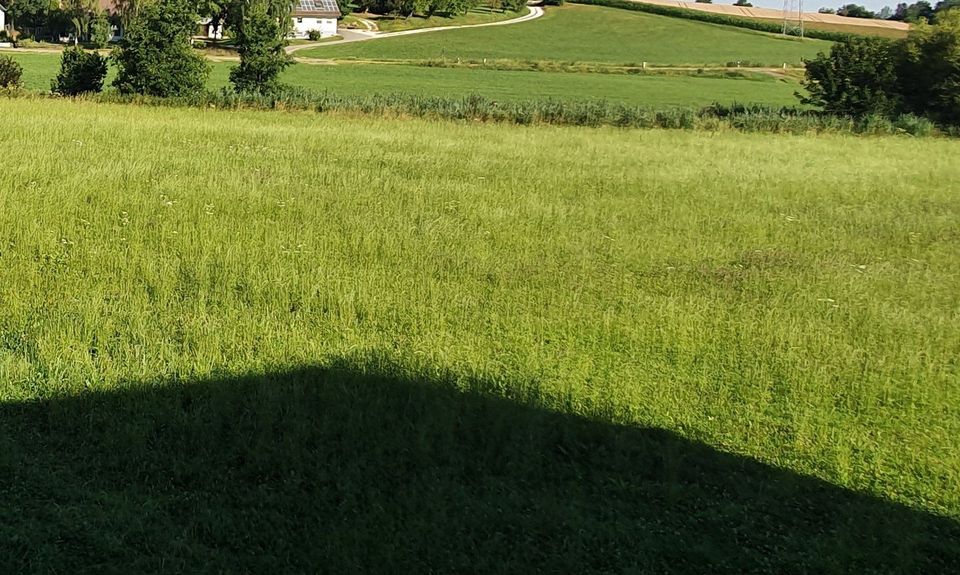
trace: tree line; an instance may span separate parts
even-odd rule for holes
[[[934,25],[922,21],[912,27],[906,39],[894,41],[873,37],[853,37],[833,45],[828,53],[806,62],[806,77],[804,85],[809,95],[802,97],[803,103],[816,106],[829,113],[856,117],[877,116],[892,118],[905,114],[926,117],[944,126],[960,127],[960,9],[942,11]]]
[[[209,64],[192,46],[192,37],[198,17],[196,4],[190,0],[165,0],[161,2],[146,2],[130,11],[124,34],[109,56],[75,46],[63,50],[60,69],[51,86],[53,92],[66,95],[100,92],[103,88],[110,59],[116,64],[117,74],[112,84],[119,94],[164,97],[181,97],[204,91],[209,72]],[[231,70],[230,79],[237,93],[266,95],[280,91],[279,74],[293,62],[285,50],[290,24],[290,5],[272,0],[244,0],[236,26],[236,46],[241,62]],[[0,88],[16,88],[20,83],[22,67],[10,57],[0,55]]]
[[[916,23],[922,21],[935,22],[937,15],[960,5],[960,0],[941,0],[934,5],[926,0],[920,0],[914,4],[900,3],[895,8],[885,7],[878,12],[874,12],[861,5],[851,3],[843,5],[837,9],[827,8],[819,8],[819,13],[866,19],[878,19]]]

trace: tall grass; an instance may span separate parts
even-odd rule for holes
[[[747,518],[744,509],[794,487],[797,477],[773,473],[770,483],[728,481],[749,467],[741,461],[714,468],[695,450],[684,460],[675,441],[657,460],[636,460],[598,435],[507,416],[493,428],[483,426],[493,407],[447,411],[455,399],[423,403],[383,387],[280,387],[255,375],[349,362],[355,371],[377,374],[385,365],[425,386],[535,403],[548,411],[604,424],[655,428],[843,489],[814,491],[841,504],[854,491],[950,518],[960,519],[960,289],[960,143],[947,139],[873,138],[534,126],[413,119],[121,105],[69,100],[0,99],[0,193],[0,493],[0,562],[12,569],[95,570],[112,556],[135,560],[145,569],[254,565],[264,571],[318,568],[322,550],[343,569],[393,557],[422,558],[439,571],[489,564],[491,571],[535,571],[570,559],[585,570],[616,571],[639,565],[677,571],[724,561],[722,571],[857,570],[879,556],[836,548],[864,518],[852,513],[824,530],[822,509],[803,496]],[[936,572],[957,560],[949,544],[910,527],[896,533],[892,564]],[[200,382],[252,374],[259,392],[241,399],[252,385],[227,381],[208,393]],[[650,494],[639,487],[650,477],[691,477]],[[784,522],[802,526],[791,541],[764,538]],[[670,515],[620,515],[633,505],[647,505]],[[594,459],[632,472],[595,475]],[[564,488],[530,500],[539,487],[561,481]],[[464,119],[478,115],[468,100],[455,105]],[[614,493],[619,507],[589,511]],[[543,116],[587,110],[542,107]],[[732,547],[703,546],[720,534]],[[701,121],[693,114],[652,122]],[[150,403],[131,389],[168,398]],[[165,553],[197,563],[164,563]]]
[[[576,101],[554,100],[496,101],[476,94],[458,98],[435,97],[400,94],[344,96],[328,92],[318,93],[292,88],[270,95],[242,95],[226,89],[196,94],[188,97],[163,99],[107,93],[85,98],[100,102],[155,106],[216,108],[229,110],[262,109],[357,114],[393,117],[410,117],[462,121],[474,121],[523,125],[540,124],[593,127],[606,126],[635,129],[659,129],[734,130],[753,132],[798,134],[832,133],[929,136],[943,133],[928,120],[911,116],[890,120],[876,117],[860,118],[837,116],[800,108],[776,108],[759,105],[717,104],[701,108],[655,108],[627,105],[600,100]],[[13,97],[48,98],[40,94],[13,93]]]

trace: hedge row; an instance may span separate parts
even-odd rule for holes
[[[82,97],[89,101],[155,106],[180,106],[225,109],[311,110],[316,112],[371,115],[387,117],[414,117],[438,120],[493,122],[521,125],[542,124],[569,126],[718,130],[730,129],[748,132],[800,134],[817,133],[943,135],[929,120],[908,115],[893,120],[872,116],[860,119],[820,113],[808,109],[716,104],[703,108],[671,108],[659,109],[597,101],[576,102],[549,100],[502,102],[475,95],[458,98],[428,97],[403,94],[348,96],[291,89],[269,96],[243,95],[224,89],[218,92],[205,92],[185,97],[163,98],[122,95],[113,92]],[[20,92],[18,97],[52,97]]]
[[[626,0],[570,0],[572,3],[607,7],[648,13],[736,27],[771,33],[783,33],[783,28],[782,24],[766,21],[706,12],[675,7],[633,2]],[[807,37],[832,41],[842,41],[850,38],[853,34],[812,29],[806,29],[803,34]],[[788,28],[787,35],[799,36],[799,29]]]

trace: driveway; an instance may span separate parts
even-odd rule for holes
[[[481,24],[426,28],[393,32],[380,32],[365,30],[342,29],[338,31],[338,35],[344,36],[342,40],[327,42],[321,42],[287,47],[286,52],[291,53],[306,49],[317,48],[341,44],[410,35],[439,32],[447,30],[511,25],[531,21],[543,16],[545,10],[538,6],[529,6],[529,13],[513,19]]]

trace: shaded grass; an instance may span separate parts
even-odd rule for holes
[[[612,424],[544,409],[518,382],[486,381],[413,370],[359,351],[324,365],[202,380],[137,382],[106,392],[0,405],[0,567],[6,572],[181,572],[204,573],[350,572],[603,573],[628,571],[668,573],[819,572],[925,573],[950,571],[960,565],[960,524],[707,447],[667,431]]]
[[[783,63],[799,65],[801,61],[829,48],[829,42],[788,38],[742,29],[616,9],[576,5],[549,7],[544,17],[520,25],[480,29],[452,30],[416,36],[402,37],[308,49],[299,54],[306,57],[330,58],[393,59],[507,59],[552,60],[619,64],[647,62],[665,65],[723,64],[738,61],[777,66]]]

